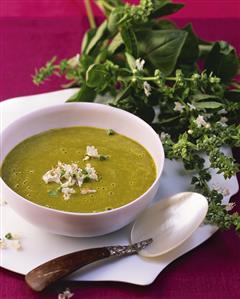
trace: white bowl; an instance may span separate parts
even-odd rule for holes
[[[50,129],[77,126],[89,126],[103,128],[111,128],[117,132],[135,140],[145,147],[151,155],[154,160],[157,171],[157,176],[154,182],[146,192],[131,202],[121,207],[108,211],[96,213],[77,213],[61,211],[45,207],[34,203],[22,197],[15,192],[1,179],[0,180],[2,195],[13,209],[26,220],[38,227],[57,234],[79,237],[88,237],[106,234],[117,230],[130,223],[145,209],[157,192],[164,162],[164,151],[159,137],[151,127],[145,122],[139,118],[128,112],[105,105],[93,103],[64,103],[64,104],[48,107],[28,114],[18,119],[9,125],[3,132],[1,138],[1,151],[0,163],[2,163],[7,154],[18,144],[25,139],[39,133]]]

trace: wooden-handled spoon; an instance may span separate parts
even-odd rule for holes
[[[83,250],[68,254],[62,256],[49,261],[39,266],[28,273],[25,277],[25,281],[33,290],[38,292],[42,291],[50,285],[62,278],[82,267],[99,260],[115,256],[122,257],[131,255],[136,254],[141,250],[151,244],[153,240],[151,238],[146,240],[138,242],[132,245],[124,246],[116,245],[118,246],[110,246],[106,247],[94,248]]]
[[[84,250],[68,254],[54,259],[43,264],[29,272],[25,278],[28,285],[35,291],[42,291],[51,284],[80,268],[93,262],[113,256],[122,257],[137,254],[147,257],[155,257],[166,253],[172,250],[181,244],[190,237],[203,221],[207,213],[208,207],[207,199],[203,195],[192,192],[183,192],[162,200],[158,202],[148,209],[137,219],[132,228],[131,235],[131,241],[134,245],[124,246],[111,246]]]

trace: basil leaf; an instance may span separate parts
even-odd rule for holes
[[[199,50],[198,43],[198,39],[193,31],[192,25],[190,24],[187,25],[187,26],[182,29],[188,33],[187,37],[183,46],[181,52],[179,56],[179,62],[183,64],[192,64],[196,62],[199,56]]]
[[[90,42],[94,36],[96,32],[96,28],[94,28],[89,30],[85,33],[85,34],[82,41],[81,48],[81,52],[84,54],[85,53],[88,46]]]
[[[126,52],[125,54],[126,56],[127,62],[128,64],[132,71],[133,70],[136,68],[135,58],[130,54]]]
[[[156,0],[153,1],[154,5],[154,9],[151,15],[153,17],[160,17],[172,14],[178,11],[185,6],[181,3],[169,3],[169,0],[162,1]]]
[[[121,90],[120,91],[117,95],[115,99],[116,102],[125,98],[128,96],[129,96],[131,88],[131,84],[130,83],[127,87]]]
[[[105,66],[101,64],[92,64],[88,69],[86,75],[86,83],[89,87],[96,88],[100,91],[104,90],[107,85],[108,85],[108,81],[111,80],[111,76],[109,72],[107,71]]]
[[[218,102],[212,101],[208,101],[210,102],[193,102],[194,106],[198,109],[215,109],[219,108],[223,106],[223,104]]]
[[[195,103],[196,102],[208,99],[216,99],[220,98],[216,95],[211,95],[207,94],[197,93],[198,94],[194,94],[192,97],[192,99]]]
[[[106,33],[107,25],[107,21],[105,20],[98,28],[94,36],[89,43],[85,51],[87,55],[88,54],[91,52],[91,51],[104,35],[105,31]]]
[[[178,58],[181,52],[183,46],[187,37],[187,32],[179,30],[157,30],[149,31],[143,30],[145,31],[137,31],[137,38],[139,42],[139,48],[140,56],[144,58],[148,62],[149,62],[153,65],[155,69],[157,68],[161,70],[165,75],[169,75],[174,69]]]
[[[205,67],[206,68],[208,73],[213,72],[216,76],[221,78],[224,83],[226,83],[230,82],[232,78],[236,75],[239,67],[239,61],[237,56],[236,51],[231,45],[226,42],[222,41],[215,43],[212,49],[207,57]]]
[[[94,90],[86,85],[87,84],[83,84],[78,92],[76,93],[67,100],[67,102],[85,102],[83,101],[89,102],[93,102],[96,96],[96,94],[95,90]]]
[[[122,18],[124,16],[124,12],[122,8],[120,7],[116,8],[115,8],[110,14],[108,18],[107,26],[108,30],[112,33],[116,32],[119,24],[119,22]]]
[[[121,31],[121,36],[126,48],[127,52],[134,56],[134,57],[138,57],[138,52],[137,39],[135,34],[133,30],[129,27],[124,26]]]
[[[122,33],[118,33],[113,39],[110,44],[108,48],[108,52],[111,54],[114,54],[117,49],[123,44],[123,40],[121,34]]]

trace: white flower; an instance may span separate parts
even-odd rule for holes
[[[220,124],[225,127],[226,126],[228,125],[226,124],[228,120],[228,118],[224,116],[222,116],[219,121]]]
[[[228,203],[225,207],[226,211],[231,211],[236,205],[236,203],[230,202],[232,203]]]
[[[168,133],[162,132],[161,131],[160,138],[163,143],[167,137],[171,137],[170,136]]]
[[[91,164],[87,163],[89,164],[86,164],[85,170],[86,170],[88,177],[92,180],[93,180],[97,181],[98,179],[98,177],[96,171],[92,166],[91,168]]]
[[[68,60],[68,64],[73,68],[77,67],[79,63],[80,55],[81,54],[78,54],[76,55],[70,59]]]
[[[96,190],[94,189],[88,189],[84,188],[86,189],[81,189],[80,192],[82,195],[93,193],[96,193]]]
[[[185,106],[183,105],[179,102],[174,102],[175,106],[173,109],[175,111],[177,111],[182,112]]]
[[[148,97],[151,95],[151,89],[152,89],[150,84],[146,81],[144,81],[143,86],[145,95]]]
[[[70,289],[67,289],[61,293],[58,294],[58,299],[69,299],[74,296],[74,293],[71,293]]]
[[[202,127],[209,128],[210,126],[210,124],[205,121],[203,116],[199,115],[198,115],[197,119],[195,121],[198,127],[204,126]]]
[[[187,103],[188,107],[189,105],[190,111],[195,110],[196,110],[196,108],[193,104],[189,103]]]
[[[136,68],[140,71],[142,71],[145,63],[145,60],[140,58],[139,58],[135,60],[135,64]]]
[[[94,158],[99,158],[99,154],[97,148],[96,148],[93,146],[87,146],[86,149],[86,156]]]
[[[227,111],[224,109],[219,110],[217,113],[220,114],[227,114]]]
[[[189,135],[193,134],[193,130],[190,129],[187,131]]]
[[[62,187],[61,191],[63,194],[64,201],[65,200],[69,200],[71,196],[72,193],[73,195],[76,191],[72,188],[67,187],[63,188]]]

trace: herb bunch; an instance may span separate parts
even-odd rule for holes
[[[221,148],[225,146],[240,147],[240,127],[237,123],[240,113],[240,85],[233,79],[239,71],[239,58],[234,47],[224,41],[210,42],[203,41],[195,34],[191,24],[180,29],[172,22],[162,17],[173,13],[181,9],[184,5],[173,3],[169,0],[140,0],[139,5],[129,5],[120,0],[100,0],[96,1],[105,14],[106,18],[98,28],[94,28],[94,22],[90,20],[93,27],[86,32],[81,45],[81,53],[69,59],[65,59],[57,63],[55,57],[43,67],[37,70],[33,78],[33,82],[38,85],[42,83],[52,75],[63,76],[70,82],[63,87],[81,87],[68,101],[70,102],[99,101],[126,110],[144,119],[159,133],[163,142],[167,158],[182,160],[186,169],[196,172],[191,181],[196,190],[208,197],[209,205],[207,221],[224,229],[234,228],[240,232],[240,214],[230,212],[234,204],[222,205],[224,191],[217,188],[210,188],[208,183],[211,178],[210,170],[215,169],[227,179],[231,178],[239,170],[239,166],[233,158],[224,154]],[[203,157],[207,157],[210,162],[207,166]],[[199,60],[204,68],[199,68]]]

